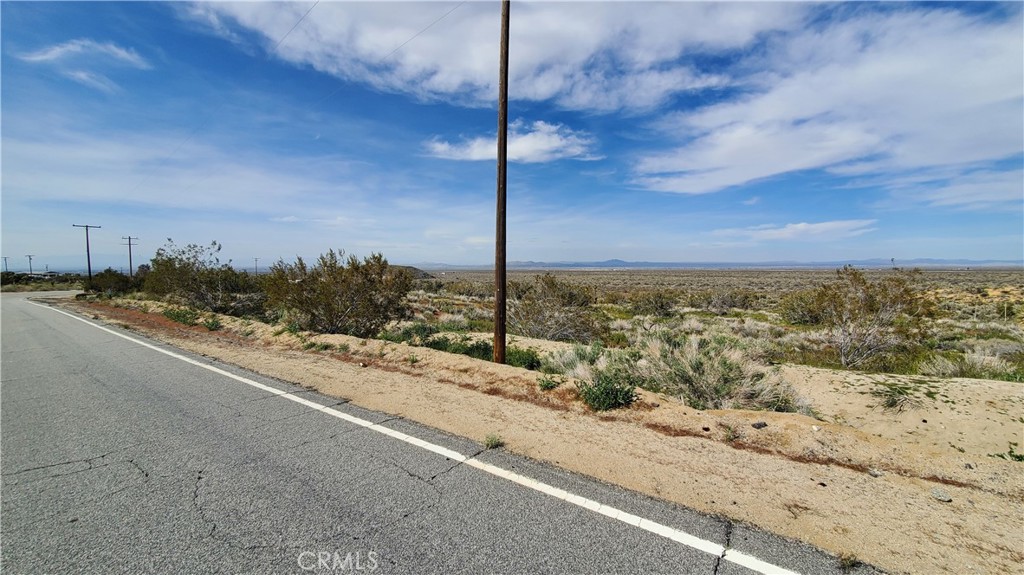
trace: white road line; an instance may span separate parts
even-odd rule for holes
[[[275,395],[307,406],[313,409],[438,454],[492,475],[512,482],[677,542],[765,575],[798,575],[797,573],[760,560],[754,557],[668,526],[652,521],[538,481],[534,479],[464,455],[449,449],[351,415],[274,388],[171,351],[167,350],[100,325],[74,314],[48,306],[29,301],[33,305],[59,313],[116,336],[163,354],[227,377]]]

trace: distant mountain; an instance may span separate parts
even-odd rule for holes
[[[508,269],[528,270],[561,269],[780,269],[837,268],[846,265],[871,268],[882,267],[891,267],[893,263],[891,259],[874,258],[872,259],[824,261],[816,262],[782,261],[750,262],[661,262],[625,261],[620,259],[586,262],[559,262],[511,261],[506,264]],[[1024,262],[1007,260],[981,260],[919,258],[907,260],[895,260],[895,266],[902,268],[950,268],[986,268],[999,267],[1020,268],[1024,267]],[[492,269],[493,265],[456,265],[441,263],[419,263],[416,267],[427,270],[469,270]]]

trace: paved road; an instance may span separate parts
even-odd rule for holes
[[[752,573],[735,562],[483,471],[484,462],[743,553],[772,565],[804,573],[836,572],[837,562],[814,549],[622,490],[429,429],[148,341],[152,345],[263,385],[263,389],[133,342],[56,311],[30,303],[25,295],[5,294],[1,297],[2,347],[0,403],[2,573],[564,573]],[[451,459],[380,432],[393,429],[464,455]],[[313,407],[327,405],[338,413],[381,424],[370,428]],[[281,391],[312,403],[291,402]]]

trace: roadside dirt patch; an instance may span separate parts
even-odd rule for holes
[[[910,383],[938,390],[918,408],[899,411],[882,409],[872,390],[901,379],[786,365],[783,375],[811,400],[821,419],[794,414],[741,411],[695,411],[665,396],[644,392],[633,408],[596,414],[584,408],[569,383],[549,392],[539,391],[537,373],[419,347],[338,335],[294,334],[273,326],[220,316],[221,330],[177,324],[160,315],[160,304],[121,302],[133,310],[98,303],[64,302],[67,307],[198,353],[349,400],[356,405],[397,415],[482,442],[487,434],[498,433],[511,451],[703,511],[742,521],[899,573],[1022,573],[1024,561],[1024,464],[988,456],[1007,451],[1008,441],[1020,442],[1024,426],[1024,395],[1021,384],[975,380],[940,380]]]

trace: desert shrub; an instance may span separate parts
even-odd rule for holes
[[[230,266],[230,262],[221,264],[217,255],[223,246],[215,241],[208,246],[189,244],[183,247],[176,246],[169,238],[168,243],[157,251],[144,277],[143,290],[151,295],[164,298],[194,308],[237,316],[256,315],[263,311],[265,296],[256,278],[243,271],[239,272]]]
[[[268,305],[284,309],[294,321],[304,329],[324,333],[340,333],[361,337],[370,337],[378,334],[386,324],[405,315],[404,298],[411,288],[412,281],[407,270],[392,268],[381,254],[374,254],[361,260],[351,255],[344,261],[344,252],[329,251],[322,254],[311,268],[299,257],[293,265],[280,261],[273,265],[266,279]]]
[[[625,354],[619,354],[604,366],[599,368],[595,366],[592,379],[581,381],[577,383],[579,394],[586,405],[595,411],[604,411],[627,406],[633,403],[637,398],[636,391],[640,378],[635,367],[635,359]]]
[[[184,325],[193,326],[199,322],[200,314],[196,310],[188,308],[168,308],[163,311],[162,315],[173,321],[184,324]]]
[[[133,283],[130,277],[110,267],[94,275],[91,282],[88,282],[87,290],[97,292],[109,296],[125,294],[133,288]]]
[[[678,300],[677,294],[669,290],[651,290],[631,293],[629,297],[630,309],[634,315],[646,315],[660,317],[671,317],[675,306]]]
[[[787,293],[781,297],[776,309],[783,320],[792,325],[818,325],[822,323],[824,314],[817,296],[817,290],[800,290]]]
[[[543,373],[556,374],[563,374],[584,379],[590,378],[591,374],[589,368],[597,363],[605,353],[605,349],[598,341],[590,346],[575,345],[572,349],[560,352],[547,353],[542,359],[540,369]]]
[[[526,349],[513,346],[507,346],[506,351],[505,360],[507,365],[533,370],[539,369],[541,365],[541,360],[537,352],[531,349]]]
[[[921,375],[941,377],[954,377],[988,379],[1008,379],[1013,380],[1014,366],[1010,363],[998,357],[969,353],[967,354],[954,354],[950,355],[934,354],[919,365],[918,370]]]
[[[436,326],[420,321],[416,322],[384,331],[377,335],[377,338],[398,343],[404,342],[419,346],[431,336],[437,333],[439,330]]]
[[[495,290],[493,281],[489,282],[462,280],[457,280],[443,284],[442,290],[449,294],[457,295],[476,298],[483,298],[494,297]]]
[[[912,283],[920,272],[896,272],[872,283],[863,273],[849,265],[837,270],[837,279],[816,289],[816,299],[821,303],[822,325],[826,328],[828,341],[837,354],[840,364],[845,367],[858,367],[878,355],[912,347],[914,343],[923,340],[925,336],[924,318],[930,313],[929,303],[914,287]]]
[[[675,337],[667,334],[648,338],[644,341],[643,360],[637,364],[642,374],[641,387],[671,395],[681,400],[694,409],[745,409],[783,411],[797,411],[800,401],[792,387],[779,377],[779,373],[748,358],[735,339],[722,336],[689,336]]]
[[[705,310],[719,315],[723,315],[733,309],[757,309],[764,295],[745,289],[732,289],[730,290],[706,290],[690,293],[687,298],[688,305],[692,307]]]
[[[607,328],[601,323],[599,312],[593,308],[596,298],[591,289],[558,280],[554,275],[547,273],[536,277],[530,283],[510,281],[508,286],[507,319],[509,332],[529,337],[559,341],[589,342],[600,337]]]
[[[560,379],[548,376],[543,376],[538,379],[538,387],[543,391],[550,391],[560,386],[564,381]]]
[[[493,346],[491,342],[484,340],[479,340],[473,341],[467,336],[456,338],[445,336],[433,336],[423,342],[423,346],[433,349],[457,354],[466,355],[478,359],[489,361],[493,360]]]

